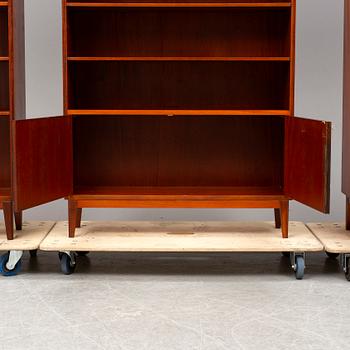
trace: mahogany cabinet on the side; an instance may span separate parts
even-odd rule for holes
[[[0,1],[0,207],[4,212],[7,235],[7,239],[13,239],[13,210],[14,206],[13,199],[13,154],[12,145],[13,143],[12,120],[25,118],[25,76],[24,67],[25,63],[24,46],[24,0],[10,0],[8,1]],[[22,214],[20,210],[15,212],[16,229],[21,229],[22,223]]]
[[[330,123],[294,117],[295,29],[296,0],[279,0],[172,1],[166,0],[131,2],[127,0],[82,1],[63,0],[63,39],[64,117],[14,121],[14,170],[15,206],[18,211],[62,197],[68,198],[69,236],[74,237],[75,228],[80,226],[82,208],[274,208],[276,227],[281,227],[283,237],[288,238],[289,201],[294,199],[322,212],[329,212]]]
[[[342,190],[346,197],[346,226],[347,230],[350,230],[350,4],[349,0],[344,0],[344,9],[345,13],[344,22],[345,20],[344,29],[344,86],[343,113],[343,142],[342,165]]]

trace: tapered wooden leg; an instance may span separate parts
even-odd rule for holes
[[[69,228],[69,237],[73,238],[74,236],[75,238],[75,230],[77,226],[77,202],[73,200],[68,200],[68,206]]]
[[[282,237],[284,238],[288,238],[288,234],[289,218],[289,202],[288,200],[286,201],[281,201],[280,204],[281,223],[282,233]]]
[[[275,208],[274,210],[275,220],[275,227],[276,229],[280,229],[281,227],[281,215],[280,210],[279,208]]]
[[[76,228],[80,228],[81,226],[82,210],[82,208],[77,208],[76,211]]]
[[[13,210],[13,202],[11,201],[6,201],[8,202],[3,202],[3,206],[4,218],[6,230],[7,239],[9,240],[13,240],[14,238],[14,229]]]
[[[19,211],[14,213],[15,221],[16,230],[22,230],[22,211]]]
[[[348,197],[346,197],[346,230],[350,230],[350,198]]]

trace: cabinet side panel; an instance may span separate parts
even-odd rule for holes
[[[11,183],[10,159],[10,130],[9,118],[0,117],[0,188],[9,188]]]
[[[10,82],[11,114],[14,119],[24,119],[26,111],[25,86],[25,39],[24,16],[24,0],[12,0],[10,3],[10,41],[9,39],[10,47]]]
[[[346,196],[350,197],[350,0],[345,0],[345,19],[344,42],[344,97],[343,120],[343,150],[342,173],[342,191]]]

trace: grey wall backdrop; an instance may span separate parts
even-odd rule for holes
[[[342,111],[343,23],[343,0],[297,0],[297,49],[296,82],[296,115],[305,117],[329,120],[333,122],[332,166],[331,183],[331,216],[322,215],[311,209],[293,202],[291,206],[291,219],[296,220],[311,221],[344,220],[345,199],[341,192],[341,143]],[[26,69],[27,91],[27,110],[28,118],[40,116],[62,115],[62,69],[61,0],[26,0]],[[84,211],[84,219],[95,220],[117,219],[136,220],[180,220],[272,220],[273,210],[138,210],[97,209]],[[67,204],[62,200],[24,212],[26,219],[47,219],[62,220],[67,218]]]

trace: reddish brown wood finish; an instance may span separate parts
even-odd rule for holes
[[[282,237],[284,238],[288,238],[288,232],[289,214],[289,200],[284,200],[280,202],[280,207],[281,221]]]
[[[290,8],[279,8],[271,9],[259,8],[248,11],[243,8],[195,8],[191,9],[185,8],[135,8],[131,9],[119,8],[74,8],[68,10],[69,35],[68,40],[68,56],[73,57],[128,57],[132,56],[162,58],[169,56],[176,58],[181,57],[227,57],[290,57]]]
[[[14,122],[15,138],[15,171],[16,209],[22,209],[65,196],[69,199],[69,236],[74,237],[75,230],[80,224],[82,207],[103,208],[274,208],[277,227],[281,227],[283,237],[288,237],[288,200],[294,198],[322,211],[328,211],[330,127],[327,123],[294,118],[295,1],[258,1],[197,2],[131,2],[125,1],[81,2],[63,0],[63,37],[64,111],[69,117],[26,122]]]
[[[192,117],[188,116],[178,117],[112,117],[90,116],[88,117],[75,117],[73,121],[74,131],[74,178],[75,190],[80,187],[84,188],[123,186],[155,186],[201,186],[202,188],[211,186],[242,187],[259,187],[283,189],[283,171],[284,119],[280,117]]]
[[[22,210],[36,206],[69,195],[72,190],[72,145],[71,122],[70,117],[56,117],[52,118],[33,119],[13,122],[15,143],[14,144],[14,153],[15,157],[14,162],[16,171],[15,176],[15,199],[16,211]]]
[[[157,109],[208,110],[212,109],[247,110],[289,110],[289,62],[187,62],[183,61],[177,62],[172,61],[162,62],[157,61],[115,62],[107,61],[77,62],[69,62],[68,68],[69,84],[69,109]]]
[[[11,185],[11,168],[10,145],[10,118],[7,116],[3,117],[0,117],[0,188],[6,188],[10,189]]]
[[[24,47],[24,0],[10,0],[0,4],[0,187],[5,189],[0,193],[0,208],[3,208],[4,213],[8,239],[13,239],[13,218],[12,173],[12,154],[11,145],[13,140],[10,119],[25,119],[25,79],[24,68],[25,64]],[[16,227],[20,230],[22,223],[22,212],[16,212]]]
[[[8,241],[9,240],[13,240],[14,236],[14,229],[13,224],[14,226],[13,219],[13,202],[10,200],[6,200],[2,202],[2,206],[4,214],[4,218],[7,236]]]
[[[171,1],[147,3],[109,0],[101,2],[89,1],[63,1],[64,112],[74,116],[74,195],[70,197],[70,236],[73,236],[80,208],[87,207],[268,207],[275,208],[276,227],[281,226],[284,238],[288,235],[288,193],[320,210],[327,211],[329,160],[329,124],[325,136],[322,122],[288,122],[294,111],[295,21],[296,8],[295,1],[229,1],[225,2]],[[310,190],[305,187],[306,173],[295,168],[297,161],[291,142],[301,156],[300,163],[310,160],[310,173],[317,178]],[[323,141],[311,147],[304,136],[304,126],[315,141]],[[324,155],[322,159],[302,155],[309,151]],[[301,183],[299,189],[291,176],[292,171]]]
[[[13,119],[19,120],[20,119],[25,119],[26,108],[25,103],[26,103],[25,86],[25,41],[24,18],[24,0],[13,0],[9,2],[9,22],[10,34],[9,39],[10,61],[10,113]]]
[[[282,195],[239,195],[205,194],[205,189],[198,188],[198,193],[202,193],[195,195],[184,194],[183,188],[180,195],[169,195],[165,193],[154,195],[138,195],[140,194],[131,195],[109,194],[114,191],[110,191],[106,194],[74,195],[69,197],[68,203],[69,225],[69,237],[74,237],[76,227],[79,227],[81,216],[81,208],[163,208],[274,208],[281,212],[282,224],[282,234],[283,238],[288,238],[288,211],[289,199]]]
[[[345,16],[344,19],[345,22],[344,27],[344,85],[343,112],[343,131],[342,174],[342,191],[346,196],[346,226],[349,231],[350,229],[350,211],[349,207],[350,189],[350,4],[349,0],[345,0],[344,3]]]
[[[174,0],[157,0],[150,3],[166,3],[168,2],[173,4],[182,3],[197,3],[195,2],[204,3],[214,3],[218,2],[222,4],[237,4],[241,6],[251,6],[256,7],[257,5],[262,7],[279,6],[290,6],[290,3],[294,0],[228,0],[224,1],[220,0],[205,0],[207,1],[199,0]],[[149,0],[132,0],[134,1],[126,0],[104,0],[99,2],[95,0],[67,0],[67,6],[81,6],[82,2],[86,6],[102,7],[109,6],[118,6],[114,4],[123,3],[129,4],[138,3],[149,3]]]
[[[274,209],[275,219],[275,226],[277,229],[281,228],[281,214],[280,209]]]
[[[15,224],[16,230],[22,230],[22,223],[23,219],[22,215],[22,211],[19,211],[14,213],[15,220]]]
[[[350,230],[350,198],[348,197],[346,197],[346,230]]]
[[[285,145],[285,192],[292,198],[324,213],[329,213],[330,160],[331,134],[331,123],[301,118],[286,118]]]
[[[78,217],[81,212],[77,205],[77,201],[73,200],[69,200],[68,202],[68,206],[69,228],[69,237],[74,237],[75,233],[75,229],[76,229],[79,223],[78,222]]]

